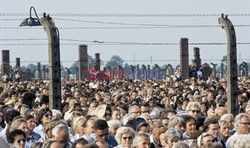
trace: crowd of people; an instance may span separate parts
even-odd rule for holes
[[[181,80],[173,76],[169,76],[160,81],[152,80],[143,81],[141,80],[121,80],[105,81],[97,80],[73,81],[75,80],[62,81],[61,88],[62,110],[49,109],[49,88],[48,81],[7,82],[0,86],[0,148],[14,147],[21,148],[190,148],[245,148],[250,147],[250,77],[242,77],[238,78],[238,106],[234,107],[239,113],[235,115],[230,114],[227,109],[227,82],[223,77],[218,81],[211,78],[205,81],[193,78]]]

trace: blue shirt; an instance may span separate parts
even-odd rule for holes
[[[109,148],[113,148],[118,145],[118,144],[114,137],[110,135],[109,136],[107,141],[104,141],[108,144]],[[90,143],[96,140],[96,138],[95,134],[91,134],[89,138],[87,139],[89,143]]]

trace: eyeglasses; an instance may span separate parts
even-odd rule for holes
[[[141,114],[141,112],[139,111],[135,112],[131,112],[131,114]]]
[[[200,110],[191,110],[193,114],[194,113],[197,112],[195,113],[200,113]]]
[[[23,138],[24,139],[20,139],[17,141],[19,145],[22,141],[24,144],[26,140]]]
[[[132,136],[128,137],[122,137],[123,140],[132,140]]]
[[[238,124],[250,125],[250,122],[241,122]]]
[[[48,118],[49,116],[52,117],[52,114],[48,113],[44,115],[44,116]]]

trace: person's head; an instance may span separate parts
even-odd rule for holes
[[[34,93],[30,92],[27,92],[23,95],[22,100],[22,104],[23,104],[27,105],[31,110],[32,108],[36,97]]]
[[[230,123],[230,129],[231,131],[234,127],[234,116],[231,114],[223,114],[225,115],[221,116],[220,120],[224,120]]]
[[[70,100],[69,103],[69,110],[72,110],[70,111],[74,110],[75,106],[75,104],[79,103],[75,100]]]
[[[230,132],[230,129],[231,123],[225,120],[219,120],[219,125],[220,127],[219,134],[221,138],[222,136],[228,138],[230,135],[229,130]]]
[[[133,141],[132,148],[149,148],[150,146],[150,138],[148,134],[144,133],[138,133],[135,137]]]
[[[149,124],[151,124],[151,119],[152,121],[150,114],[148,113],[143,113],[139,116],[143,118],[144,118],[145,121]]]
[[[102,140],[107,141],[109,136],[109,129],[108,125],[106,121],[102,119],[98,119],[95,123],[94,125],[95,135],[97,139],[101,139]]]
[[[23,131],[19,129],[16,129],[12,131],[7,134],[7,139],[8,143],[13,144],[15,146],[19,148],[23,148],[25,147],[26,135]]]
[[[197,102],[189,102],[186,108],[186,112],[190,115],[194,117],[196,119],[197,119],[201,110],[200,104]]]
[[[94,127],[96,120],[93,118],[89,118],[85,121],[84,126],[84,131],[87,136],[90,136],[90,134],[94,133],[95,129],[94,131]]]
[[[23,118],[26,122],[27,120],[27,127],[29,132],[31,133],[34,129],[36,127],[36,123],[35,118],[31,115],[27,115]]]
[[[154,128],[152,133],[153,135],[153,139],[156,144],[160,146],[158,147],[166,147],[167,145],[165,134],[166,130],[167,132],[167,127],[162,127],[158,128]]]
[[[249,115],[250,117],[250,105],[249,102],[245,109],[245,113]]]
[[[73,123],[72,127],[75,133],[76,133],[80,136],[84,135],[84,124],[86,120],[87,119],[83,116],[78,116],[80,117],[76,117],[73,121]]]
[[[179,116],[174,116],[169,119],[168,128],[173,128],[178,129],[183,132],[185,131],[185,122],[183,118]]]
[[[49,96],[47,95],[42,95],[40,99],[41,100],[40,103],[40,108],[48,108],[49,106]]]
[[[109,147],[107,143],[103,140],[102,139],[98,139],[94,141],[93,144],[95,144],[100,148],[108,148]]]
[[[62,148],[64,147],[60,144],[61,143],[56,140],[48,140],[44,142],[42,146],[42,148]]]
[[[227,114],[227,109],[224,107],[217,107],[215,110],[215,115],[219,121],[219,119],[220,119],[222,115]]]
[[[4,114],[4,119],[6,123],[10,125],[16,117],[20,116],[20,112],[14,109],[8,109]]]
[[[142,104],[140,109],[141,111],[141,113],[150,113],[150,107],[148,103],[143,103],[145,104]]]
[[[178,130],[174,128],[169,128],[165,133],[166,140],[168,145],[168,147],[172,147],[173,145],[174,144],[178,142],[180,140],[181,136],[181,132]]]
[[[77,139],[72,145],[72,148],[83,148],[85,144],[86,146],[88,143],[88,141],[83,138],[81,138]]]
[[[235,123],[234,121],[235,127],[237,134],[249,134],[250,130],[250,120],[248,114],[242,113],[238,114],[235,118]]]
[[[207,117],[204,122],[204,130],[208,133],[213,135],[213,137],[216,137],[214,138],[218,137],[219,133],[220,125],[219,127],[218,119],[214,117]]]
[[[38,111],[40,112],[38,114],[39,118],[39,123],[43,125],[44,125],[51,122],[52,120],[52,111],[48,108],[44,108]]]
[[[128,127],[120,127],[117,131],[116,136],[115,134],[115,138],[119,145],[120,143],[122,146],[123,147],[131,147],[133,140],[135,136],[135,132],[132,128]]]
[[[11,125],[9,130],[10,132],[16,129],[19,129],[22,130],[26,135],[28,131],[28,128],[26,120],[25,120],[21,118],[14,120]]]
[[[52,119],[53,121],[62,119],[63,115],[61,111],[56,109],[52,109],[51,112],[52,110]]]
[[[121,113],[119,109],[113,109],[112,111],[112,115],[111,119],[114,120],[120,120],[121,118]]]
[[[195,118],[187,114],[186,115],[182,115],[183,118],[185,122],[185,133],[188,133],[186,134],[191,135],[195,132],[196,128],[196,122]]]
[[[64,124],[60,123],[62,124],[59,124],[53,128],[52,132],[52,136],[53,140],[55,140],[59,142],[63,146],[67,145],[67,143],[69,139],[69,132],[68,127]]]
[[[45,139],[48,140],[52,140],[52,131],[54,127],[58,124],[58,123],[54,121],[52,122],[51,122],[47,124],[43,127],[43,131],[45,135]]]
[[[208,148],[208,145],[214,142],[215,142],[214,139],[213,135],[208,133],[203,133],[200,135],[200,139],[198,139],[198,146],[200,146],[202,148]]]
[[[189,148],[188,144],[187,143],[182,141],[179,141],[173,145],[172,148]]]
[[[120,121],[118,120],[110,120],[107,122],[109,127],[109,131],[110,135],[114,136],[114,138],[118,129],[121,125]]]
[[[140,116],[141,112],[140,107],[136,105],[134,105],[130,107],[129,110],[129,114],[134,117],[136,117]]]
[[[30,148],[42,148],[43,142],[36,142],[32,144]]]

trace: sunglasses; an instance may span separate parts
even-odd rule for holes
[[[132,136],[128,137],[122,137],[123,140],[132,140]]]
[[[24,139],[19,139],[17,142],[19,145],[22,141],[24,144],[26,140],[23,138]]]
[[[52,114],[48,113],[44,115],[44,116],[48,118],[49,116],[52,117]]]
[[[194,113],[197,112],[195,113],[200,113],[200,110],[191,110],[193,114]]]

